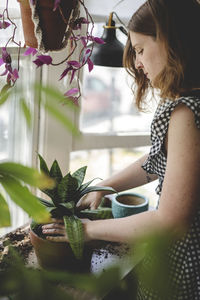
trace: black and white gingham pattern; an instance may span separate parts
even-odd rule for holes
[[[200,203],[189,230],[184,236],[170,247],[168,253],[168,257],[170,264],[170,280],[173,288],[173,292],[170,298],[166,298],[166,300],[200,300]],[[174,101],[168,100],[160,104],[159,105],[154,116],[151,126],[151,138],[152,146],[148,157],[142,168],[149,174],[157,174],[159,179],[159,183],[156,189],[156,193],[160,196],[162,189],[162,184],[164,179],[166,167],[166,159],[164,147],[164,143],[168,128],[171,114],[176,106],[181,103],[186,105],[191,109],[194,114],[194,118],[197,128],[200,128],[200,92],[199,95],[182,97]],[[141,281],[139,283],[137,300],[165,300],[159,298],[157,292],[149,288],[143,286]],[[154,258],[150,257],[145,257],[142,263],[144,269],[147,273]],[[154,276],[159,276],[159,274],[155,274]]]
[[[159,179],[159,183],[156,189],[156,192],[159,196],[161,193],[163,180],[164,178],[166,166],[166,158],[164,150],[164,143],[168,128],[171,114],[174,109],[178,104],[182,103],[186,105],[194,112],[195,122],[198,128],[200,128],[200,101],[199,97],[183,97],[173,101],[168,100],[159,105],[155,113],[151,126],[151,138],[152,146],[148,157],[146,161],[142,166],[145,171],[149,174],[157,174]]]

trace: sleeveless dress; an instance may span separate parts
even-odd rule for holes
[[[189,229],[184,235],[170,246],[168,250],[169,274],[170,287],[172,290],[170,296],[166,296],[166,298],[160,297],[156,290],[149,286],[142,284],[142,278],[139,278],[137,296],[138,300],[185,300],[200,300],[200,202],[197,210]],[[157,174],[159,182],[155,192],[160,195],[162,190],[162,186],[165,174],[167,160],[165,154],[164,147],[164,143],[168,128],[171,114],[177,105],[184,104],[193,112],[196,126],[200,129],[200,91],[196,93],[181,97],[175,101],[169,100],[159,104],[154,116],[151,126],[151,138],[152,146],[148,157],[142,167],[147,173],[147,179],[149,174]],[[141,264],[143,271],[142,275],[150,273],[151,264],[156,261],[156,257],[147,254],[144,258]],[[154,278],[159,277],[159,274],[153,274]]]

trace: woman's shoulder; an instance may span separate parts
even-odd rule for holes
[[[156,122],[156,123],[161,119],[169,122],[171,117],[172,112],[179,106],[182,107],[186,106],[188,108],[192,111],[195,119],[195,122],[198,128],[200,128],[200,90],[198,94],[193,94],[183,95],[175,100],[170,100],[168,99],[159,103],[157,110],[155,114],[154,122]]]

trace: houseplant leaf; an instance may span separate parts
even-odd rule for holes
[[[72,177],[76,178],[78,182],[78,188],[80,187],[84,180],[86,171],[87,170],[87,166],[83,166],[85,167],[82,167],[75,171],[72,175]]]
[[[38,198],[38,199],[44,206],[49,207],[54,207],[54,206],[53,202],[48,200],[48,201],[41,198]]]
[[[26,120],[26,122],[29,128],[31,128],[31,124],[32,118],[31,112],[29,108],[26,103],[25,99],[23,98],[21,98],[20,101],[22,111]]]
[[[84,237],[83,226],[81,220],[77,218],[77,217],[73,215],[74,216],[67,217],[69,216],[65,216],[63,217],[66,230],[68,236],[69,242],[74,254],[77,259],[81,259],[82,258],[84,242]]]
[[[40,162],[40,170],[45,173],[45,174],[49,176],[50,174],[49,170],[45,161],[41,155],[39,153],[38,155]]]
[[[71,200],[70,198],[72,197],[78,186],[78,182],[76,178],[72,177],[70,173],[68,173],[60,182],[57,190],[59,198],[60,198],[61,202],[66,202]]]
[[[10,218],[10,214],[8,205],[6,201],[2,195],[1,193],[0,196],[0,227],[5,227],[10,226],[11,222]]]
[[[61,170],[58,164],[57,160],[54,160],[54,161],[51,167],[50,172],[50,177],[54,178],[55,179],[57,183],[61,183],[60,182],[62,179],[63,178]]]
[[[105,219],[113,218],[112,211],[112,209],[107,207],[100,207],[97,209],[92,210],[88,209],[83,210],[77,215],[81,218],[89,218],[90,220]]]
[[[112,193],[116,193],[116,190],[112,189],[114,188],[108,187],[93,186],[89,186],[91,187],[88,187],[81,191],[80,196],[80,198],[84,195],[90,192],[99,191],[110,191]]]
[[[50,216],[48,212],[45,207],[41,204],[35,196],[33,196],[32,192],[31,194],[27,187],[23,186],[20,182],[10,176],[5,176],[1,178],[1,183],[4,188],[13,201],[18,205],[26,212],[35,219],[36,222],[40,223],[44,222],[44,223],[49,221],[50,220]]]
[[[63,125],[67,128],[66,129],[70,131],[73,135],[78,136],[80,135],[80,133],[78,129],[70,119],[68,118],[67,117],[65,113],[62,112],[64,111],[59,110],[59,109],[54,103],[53,105],[50,101],[46,101],[48,102],[45,102],[45,109],[56,119]]]

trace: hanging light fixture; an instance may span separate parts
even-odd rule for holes
[[[103,26],[104,30],[103,34],[101,38],[105,43],[106,44],[96,44],[93,49],[93,51],[91,57],[92,62],[96,65],[102,66],[113,67],[123,67],[123,62],[122,64],[123,57],[124,45],[117,39],[116,34],[116,29],[120,29],[123,33],[127,35],[127,33],[124,27],[123,26],[117,27],[115,26],[115,22],[113,19],[113,13],[115,12],[111,12],[109,16],[109,19],[107,24]]]

